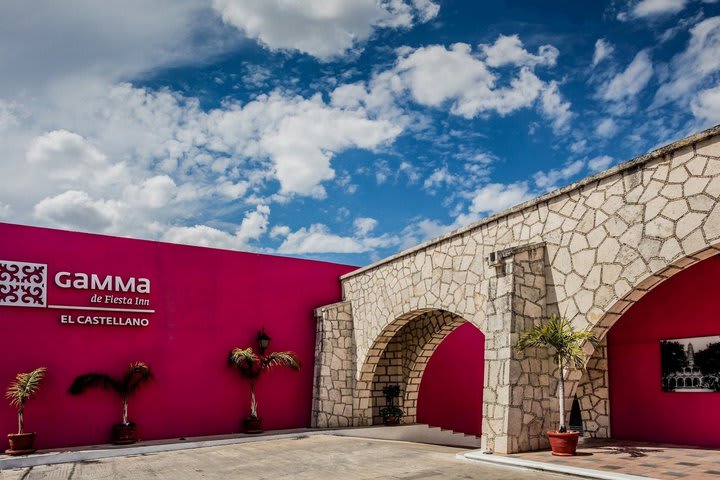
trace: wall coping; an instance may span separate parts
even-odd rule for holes
[[[720,124],[661,147],[622,163],[614,167],[585,178],[579,181],[532,199],[463,227],[456,229],[438,237],[428,240],[417,245],[343,275],[339,279],[345,280],[364,273],[431,247],[450,239],[480,228],[485,225],[495,222],[561,196],[580,189],[592,183],[600,181],[626,171],[631,170],[652,160],[662,157],[682,148],[695,144],[720,134]]]

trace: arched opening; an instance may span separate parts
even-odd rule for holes
[[[361,370],[357,388],[357,412],[362,424],[383,424],[381,409],[387,405],[382,390],[389,385],[399,384],[401,395],[397,404],[403,411],[402,424],[416,423],[421,383],[429,361],[440,344],[456,329],[467,322],[464,318],[447,311],[435,309],[426,309],[401,316],[389,325],[376,339]],[[484,361],[484,347],[479,352],[475,352],[475,362],[482,365]],[[474,409],[482,411],[481,401]],[[481,391],[483,386],[481,381],[478,387]]]
[[[430,359],[422,377],[418,401],[417,422],[477,436],[482,434],[482,409],[484,374],[484,360],[483,356],[485,341],[483,333],[469,322],[458,327],[444,339]]]
[[[676,392],[662,390],[661,340],[686,339],[720,335],[720,324],[717,319],[720,303],[715,279],[720,277],[720,256],[713,255],[686,268],[658,285],[636,301],[614,324],[607,334],[607,353],[609,386],[611,436],[619,439],[652,441],[713,447],[720,447],[717,427],[720,423],[720,397],[719,393],[698,391],[699,379],[691,368],[680,369],[682,377],[675,379]],[[668,381],[673,386],[673,378]]]

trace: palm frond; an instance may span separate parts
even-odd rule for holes
[[[300,370],[300,362],[296,355],[292,352],[274,352],[269,354],[262,359],[262,369],[269,369],[276,366],[283,366],[288,367],[294,370]]]
[[[236,368],[241,374],[249,378],[257,378],[260,370],[259,358],[253,351],[251,347],[243,349],[241,348],[234,348],[230,353],[228,361],[229,366]]]
[[[548,347],[555,350],[555,357],[562,360],[565,365],[571,368],[583,368],[587,355],[582,347],[587,342],[596,347],[600,341],[592,332],[575,330],[568,319],[553,314],[545,324],[538,324],[521,336],[516,347],[518,351],[523,351],[529,348],[538,347]]]
[[[143,362],[136,362],[129,365],[128,369],[123,376],[122,383],[125,395],[131,395],[138,389],[140,385],[152,379],[153,375],[148,365]]]
[[[40,367],[30,372],[17,374],[15,379],[9,386],[6,392],[6,397],[10,402],[12,406],[19,408],[23,406],[27,400],[33,397],[37,392],[47,370],[46,367]]]
[[[85,391],[90,388],[96,388],[111,389],[122,395],[123,391],[123,385],[109,375],[102,373],[87,373],[79,376],[75,378],[68,390],[69,394],[77,395]]]

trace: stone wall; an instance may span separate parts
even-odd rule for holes
[[[594,331],[602,338],[618,317],[651,288],[688,265],[717,253],[720,240],[720,132],[719,126],[487,219],[342,277],[344,300],[352,305],[352,331],[354,335],[355,400],[353,414],[355,424],[370,423],[367,413],[375,365],[395,332],[410,318],[428,310],[448,311],[471,322],[486,334],[483,440],[486,448],[503,453],[536,448],[543,444],[542,430],[554,424],[552,399],[557,386],[546,352],[515,353],[513,348],[520,333],[553,311],[571,319],[576,328]],[[602,350],[593,354],[587,381],[578,388],[579,373],[569,375],[568,393],[578,391],[581,403],[594,411],[585,413],[591,435],[608,436],[607,382],[592,372],[606,368]],[[542,247],[542,272],[536,253]]]

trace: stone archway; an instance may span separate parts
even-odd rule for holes
[[[462,317],[443,310],[425,310],[404,315],[388,326],[376,340],[371,351],[382,352],[378,355],[369,355],[361,370],[360,378],[371,378],[369,384],[361,380],[358,385],[358,398],[370,397],[370,409],[357,412],[364,418],[371,419],[372,424],[383,423],[378,411],[386,404],[381,390],[390,383],[400,385],[402,395],[400,405],[404,412],[403,423],[416,423],[418,393],[423,374],[429,360],[437,347],[449,334],[466,321]]]
[[[610,330],[626,312],[652,290],[673,277],[680,272],[704,260],[714,256],[720,254],[720,243],[703,249],[690,255],[683,256],[657,272],[645,278],[607,309],[607,312],[592,329],[601,340],[600,346],[592,351],[587,363],[586,369],[581,375],[575,374],[570,376],[571,384],[569,391],[576,393],[580,401],[585,432],[590,436],[600,438],[609,438],[612,434],[610,417],[608,352],[607,343],[607,335]]]

